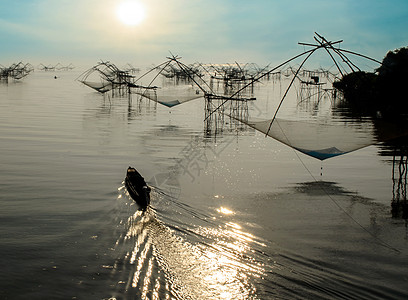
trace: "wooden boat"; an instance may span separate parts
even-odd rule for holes
[[[125,179],[125,185],[128,192],[132,199],[139,205],[141,209],[145,210],[150,203],[150,193],[151,189],[146,183],[144,179],[136,169],[132,167],[128,167]]]

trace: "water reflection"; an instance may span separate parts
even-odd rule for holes
[[[407,186],[408,168],[408,139],[406,135],[398,138],[386,141],[379,146],[379,153],[381,156],[388,157],[392,165],[392,172],[391,176],[392,182],[392,190],[391,213],[393,218],[400,218],[408,220]],[[399,128],[399,132],[405,129],[406,125]]]
[[[206,99],[205,102],[204,127],[204,138],[214,138],[214,140],[218,137],[226,135],[235,135],[243,132],[248,135],[254,135],[254,130],[236,119],[247,120],[248,118],[249,107],[247,101],[231,101],[222,105],[221,106],[222,101],[214,99]],[[213,110],[220,105],[222,108],[213,113]]]
[[[383,221],[384,216],[388,220],[388,213],[384,214],[384,208],[373,199],[368,198],[361,195],[357,192],[347,190],[340,186],[336,182],[318,181],[299,183],[292,188],[297,193],[295,194],[304,195],[312,200],[317,201],[317,199],[326,200],[333,203],[333,207],[337,207],[358,228],[362,229],[361,233],[372,237],[373,241],[385,247],[399,252],[400,251],[386,242],[380,237],[384,220]],[[396,205],[403,205],[398,201],[394,199],[391,204],[392,210],[397,210]],[[361,206],[365,207],[363,211],[361,210]]]
[[[408,158],[407,154],[400,154],[399,158],[394,154],[392,162],[393,164],[392,174],[393,190],[393,195],[391,205],[391,209],[392,217],[397,218],[401,217],[406,220],[408,219],[408,213],[407,190],[407,186],[408,164]]]
[[[123,257],[119,258],[113,269],[113,276],[120,276],[117,280],[119,290],[123,288],[122,293],[138,296],[143,299],[247,299],[256,298],[257,292],[253,280],[264,276],[265,268],[262,258],[257,256],[266,245],[262,240],[250,233],[245,231],[244,227],[233,220],[234,213],[230,208],[220,207],[208,215],[195,211],[191,207],[178,203],[169,210],[164,206],[177,201],[160,191],[153,189],[152,194],[152,199],[156,204],[155,208],[149,207],[145,212],[139,211],[133,212],[126,221],[125,227],[127,232],[116,241],[116,247],[124,247],[128,250],[123,251]],[[120,190],[119,199],[129,201],[129,207],[133,206],[123,186]],[[184,220],[190,220],[190,224],[177,219],[179,213],[184,213]],[[168,216],[169,211],[174,211],[174,215]]]
[[[100,96],[99,94],[93,94],[93,97],[91,97],[91,107],[86,109],[84,113],[84,118],[91,120],[97,120],[103,118],[115,118],[123,120],[124,119],[128,122],[144,116],[155,115],[157,108],[157,103],[153,101],[145,99],[134,99],[123,97],[117,97],[112,99],[109,95]],[[98,102],[98,105],[97,105],[93,102]]]
[[[294,188],[298,193],[305,194],[309,196],[323,196],[327,195],[330,196],[351,195],[358,196],[355,192],[348,191],[346,190],[335,182],[323,181],[311,181],[309,182],[305,182],[296,184]]]

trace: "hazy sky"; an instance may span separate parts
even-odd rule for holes
[[[168,56],[170,51],[183,57],[184,62],[191,63],[196,61],[218,63],[239,61],[263,64],[281,62],[304,50],[297,42],[312,42],[315,30],[330,40],[344,40],[341,47],[362,53],[381,60],[388,51],[408,45],[408,0],[255,0],[250,1],[236,0],[138,0],[145,8],[145,18],[139,25],[131,26],[121,23],[116,14],[117,6],[124,0],[0,0],[0,65],[19,61],[50,64],[63,63],[95,63],[101,59],[116,62],[129,62],[136,65],[140,64],[161,63]]]

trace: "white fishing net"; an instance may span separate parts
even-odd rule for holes
[[[332,123],[297,121],[280,119],[276,118],[272,123],[272,119],[250,119],[246,121],[242,120],[243,122],[261,132],[303,153],[318,159],[322,160],[347,153],[376,143],[372,123],[340,122]]]

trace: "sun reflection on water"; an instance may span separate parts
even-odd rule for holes
[[[218,212],[225,215],[231,215],[235,213],[231,210],[225,207],[221,207],[217,209]]]
[[[262,277],[265,272],[263,265],[253,254],[253,245],[264,247],[264,245],[258,238],[245,231],[241,225],[231,221],[211,223],[207,226],[199,226],[192,224],[188,231],[199,242],[193,242],[178,233],[177,229],[168,226],[159,220],[154,209],[148,208],[145,212],[137,211],[127,219],[127,231],[122,241],[132,241],[132,246],[125,256],[125,260],[133,267],[127,284],[128,288],[134,288],[140,291],[142,299],[161,299],[165,298],[188,299],[256,299],[256,291],[253,279]],[[215,210],[230,219],[235,213],[227,208],[221,207]]]

